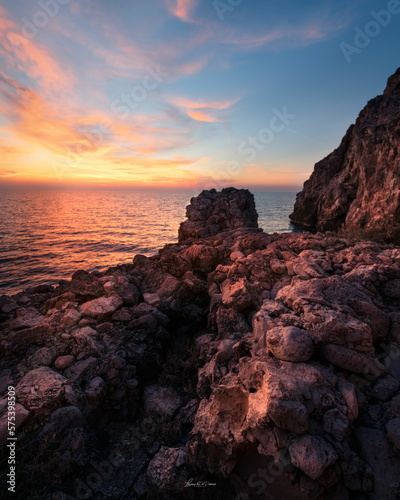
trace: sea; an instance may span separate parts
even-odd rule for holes
[[[57,284],[59,280],[68,279],[78,269],[102,271],[117,264],[130,263],[136,254],[153,255],[166,244],[177,242],[179,223],[185,220],[186,207],[194,193],[190,191],[101,190],[97,191],[69,190],[19,190],[0,190],[0,294],[11,295],[40,284]],[[278,233],[294,231],[288,217],[292,211],[296,194],[289,192],[269,192],[265,193],[254,193],[259,219],[259,227],[270,233]]]

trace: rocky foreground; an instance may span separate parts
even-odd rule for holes
[[[40,286],[0,300],[1,322],[0,401],[1,491],[7,491],[7,387],[14,385],[17,399],[17,492],[12,498],[61,500],[66,498],[129,499],[350,499],[396,500],[400,495],[400,248],[391,245],[341,238],[333,234],[267,234],[258,228],[253,196],[248,191],[231,189],[206,191],[192,201],[179,233],[180,242],[165,246],[156,257],[135,256],[131,265],[120,265],[103,273],[79,271],[56,287]]]

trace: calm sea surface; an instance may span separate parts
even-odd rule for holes
[[[77,269],[94,270],[104,270],[119,263],[130,263],[135,254],[153,255],[166,244],[176,242],[179,224],[185,219],[185,210],[194,192],[116,191],[90,191],[0,190],[0,295],[16,293],[30,286],[47,283],[55,284],[60,279],[68,279]],[[255,193],[256,207],[259,214],[259,225],[267,232],[283,232],[292,230],[288,216],[291,212],[295,201],[295,193]]]

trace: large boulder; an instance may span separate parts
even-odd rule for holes
[[[188,220],[182,223],[179,229],[179,241],[182,242],[196,238],[203,238],[209,236],[213,236],[223,231],[241,228],[258,228],[258,215],[255,208],[254,196],[246,189],[226,188],[219,192],[212,188],[210,191],[204,191],[198,196],[191,199],[191,203],[187,208],[186,213]]]

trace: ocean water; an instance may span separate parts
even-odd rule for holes
[[[149,191],[122,191],[0,190],[0,295],[17,293],[28,287],[46,283],[55,284],[61,279],[67,279],[78,269],[101,271],[121,263],[129,263],[136,254],[152,255],[167,243],[175,243],[177,239],[179,225],[185,218],[186,207],[194,193],[190,191],[163,192]],[[255,193],[256,207],[259,214],[259,225],[267,232],[284,232],[293,230],[288,217],[294,205],[295,193]]]

